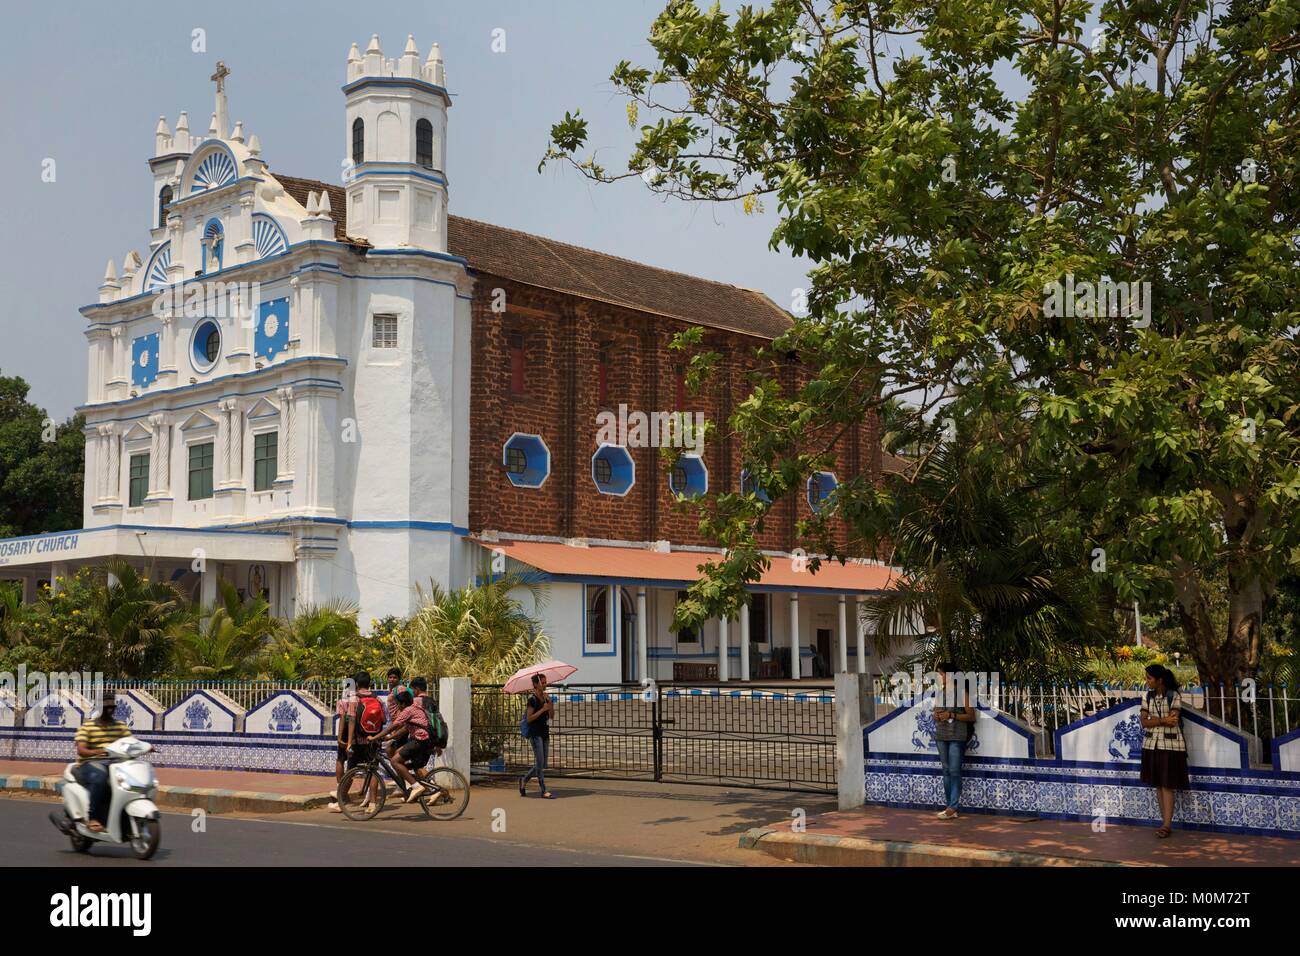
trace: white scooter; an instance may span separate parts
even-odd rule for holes
[[[88,790],[77,781],[73,773],[74,764],[69,764],[63,774],[63,809],[51,812],[50,819],[59,830],[69,837],[74,851],[87,852],[96,841],[118,846],[128,842],[136,857],[143,860],[149,859],[156,852],[160,839],[160,813],[152,798],[156,792],[156,780],[152,764],[141,758],[154,749],[149,743],[128,735],[105,746],[109,755],[108,774],[110,801],[103,832],[95,832],[88,827],[90,796]]]

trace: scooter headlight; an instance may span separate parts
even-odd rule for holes
[[[132,772],[124,768],[114,768],[114,778],[118,787],[130,792],[148,795],[154,790],[154,783],[151,770],[146,769],[142,771]]]

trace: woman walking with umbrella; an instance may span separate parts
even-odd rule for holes
[[[548,692],[548,685],[553,680],[562,680],[576,672],[576,668],[559,661],[551,661],[544,664],[522,669],[508,680],[504,689],[509,693],[520,693],[527,689],[532,689],[526,703],[525,719],[521,722],[521,730],[532,746],[534,757],[533,767],[519,781],[520,796],[526,796],[526,786],[529,779],[536,776],[543,798],[553,799],[554,795],[546,788],[544,777],[549,747],[549,722],[554,713],[554,703]]]

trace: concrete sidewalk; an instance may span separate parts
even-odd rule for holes
[[[809,817],[805,832],[794,832],[787,823],[756,828],[740,836],[740,846],[782,859],[822,865],[857,866],[1300,866],[1300,840],[1174,829],[1171,839],[1157,840],[1154,828],[1108,825],[1103,832],[1095,832],[1090,823],[970,813],[951,821],[938,820],[933,812],[869,806],[847,811],[835,811]]]
[[[162,767],[156,770],[159,785],[156,801],[162,808],[201,808],[208,812],[235,812],[268,813],[302,810],[324,805],[334,789],[334,777],[269,773],[195,770]],[[46,791],[56,793],[61,789],[64,764],[44,761],[0,761],[0,790]]]
[[[234,812],[262,816],[300,809],[292,820],[302,825],[405,833],[413,838],[449,836],[474,838],[499,843],[626,856],[743,866],[788,866],[792,863],[741,848],[737,838],[758,826],[835,809],[835,798],[829,795],[633,781],[548,777],[555,800],[540,799],[534,781],[527,799],[519,796],[515,777],[474,781],[467,813],[453,822],[430,821],[420,808],[392,802],[372,821],[354,822],[324,808],[334,782],[332,777],[159,768],[159,804],[173,809],[201,806],[210,812]],[[64,765],[41,762],[0,761],[0,788],[50,797]]]

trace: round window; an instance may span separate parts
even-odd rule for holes
[[[612,483],[612,466],[608,459],[601,457],[597,457],[594,462],[594,475],[597,482],[602,485],[606,485]]]
[[[192,341],[192,358],[195,369],[204,372],[209,371],[215,364],[220,355],[222,342],[220,328],[216,322],[209,318],[200,322],[195,329]]]
[[[527,469],[527,457],[521,448],[507,448],[507,471],[512,474],[521,475],[525,473]]]

